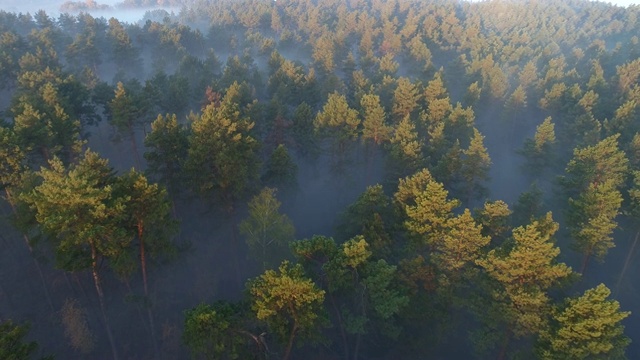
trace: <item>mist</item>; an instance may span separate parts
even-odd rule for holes
[[[0,247],[0,318],[26,327],[23,343],[37,342],[29,357],[155,359],[209,358],[284,359],[392,359],[543,358],[543,351],[558,358],[570,357],[561,342],[563,321],[559,314],[604,284],[611,294],[594,304],[615,309],[607,319],[589,318],[585,321],[610,321],[611,349],[603,356],[640,358],[640,291],[633,275],[640,270],[637,257],[640,172],[639,7],[631,4],[576,1],[376,1],[127,1],[97,2],[110,8],[60,16],[61,2],[6,0],[0,11]],[[300,287],[308,290],[295,299],[313,299],[291,313],[297,302],[278,310],[268,299],[295,293]],[[62,213],[76,204],[75,194],[102,194],[63,218],[45,211],[55,208]],[[276,284],[299,284],[276,294]],[[99,159],[88,167],[91,149]],[[83,224],[86,214],[102,214]],[[50,19],[33,17],[41,9]]]

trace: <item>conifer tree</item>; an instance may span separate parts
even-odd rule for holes
[[[147,172],[168,189],[169,193],[173,196],[179,192],[181,187],[182,171],[187,154],[188,148],[188,134],[186,129],[178,123],[177,118],[175,114],[166,114],[165,116],[159,115],[151,125],[151,131],[145,139],[145,146],[148,150],[143,154],[147,162]]]
[[[487,290],[490,296],[484,308],[482,304],[474,310],[485,325],[482,331],[486,333],[482,336],[485,340],[494,339],[492,344],[476,344],[480,347],[492,347],[501,342],[500,358],[504,357],[512,337],[520,338],[533,335],[544,329],[547,321],[546,316],[550,306],[549,289],[558,285],[571,274],[571,268],[556,261],[561,250],[553,244],[552,237],[560,226],[551,219],[550,212],[546,217],[523,227],[513,229],[512,242],[508,242],[499,248],[490,251],[485,258],[475,261],[478,265],[484,269],[491,280],[493,288]]]
[[[616,300],[607,300],[611,292],[603,283],[596,287],[588,290],[580,297],[567,299],[564,304],[553,310],[550,326],[541,333],[536,345],[538,356],[542,359],[582,359],[593,358],[624,359],[626,346],[632,341],[624,334],[624,327],[620,322],[629,316],[630,312],[620,311],[620,305]]]
[[[315,337],[322,324],[322,305],[325,295],[325,291],[318,288],[311,279],[305,277],[302,265],[290,265],[289,261],[284,261],[277,270],[267,270],[263,274],[247,283],[247,288],[251,298],[251,308],[257,319],[266,323],[271,330],[285,346],[283,360],[289,360],[293,346],[296,339],[300,341]]]
[[[478,130],[474,128],[474,133],[468,148],[462,151],[463,155],[461,173],[465,181],[467,196],[469,200],[474,195],[482,195],[486,190],[482,184],[484,181],[488,180],[488,174],[491,164],[491,160],[483,142],[484,137]]]
[[[23,200],[30,204],[36,213],[36,219],[45,233],[49,235],[54,244],[58,266],[67,271],[90,270],[93,278],[100,305],[102,316],[114,358],[117,358],[117,349],[106,311],[106,304],[99,267],[103,259],[112,260],[112,265],[117,265],[118,258],[123,256],[131,244],[131,239],[121,224],[125,213],[127,198],[115,196],[113,187],[114,183],[113,171],[108,165],[107,160],[100,158],[98,154],[88,150],[76,165],[72,165],[67,169],[58,158],[53,158],[49,163],[50,169],[42,168],[38,174],[43,180],[32,192],[23,195]]]

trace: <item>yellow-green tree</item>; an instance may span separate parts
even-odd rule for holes
[[[289,261],[284,261],[277,270],[267,270],[263,274],[247,283],[247,287],[251,300],[251,308],[257,319],[266,323],[269,328],[285,346],[283,360],[289,360],[295,339],[304,339],[317,337],[319,330],[322,326],[322,306],[326,292],[318,288],[311,279],[305,277],[302,265],[290,265]]]
[[[113,171],[108,165],[108,161],[99,157],[96,153],[87,150],[77,164],[73,164],[67,169],[58,158],[53,158],[49,163],[49,169],[43,168],[37,173],[42,179],[42,183],[29,193],[23,194],[22,198],[34,209],[36,219],[43,232],[49,236],[53,242],[58,266],[67,271],[75,271],[90,270],[98,296],[104,323],[114,358],[117,358],[117,349],[108,320],[101,276],[99,270],[102,260],[111,260],[117,271],[118,260],[124,256],[131,244],[131,239],[122,225],[128,198],[117,196],[114,192],[114,178]]]
[[[489,278],[488,301],[475,309],[485,327],[477,333],[476,344],[479,348],[490,349],[502,342],[501,359],[505,356],[511,337],[520,338],[534,335],[545,328],[547,320],[546,315],[550,309],[550,300],[548,290],[561,284],[571,273],[571,269],[563,263],[558,263],[557,258],[561,251],[551,239],[560,226],[551,219],[551,212],[545,217],[537,220],[526,226],[515,228],[512,234],[512,239],[500,247],[489,252],[486,257],[475,262],[484,269]]]
[[[279,212],[281,204],[276,197],[276,189],[270,188],[264,188],[260,193],[253,197],[249,203],[249,213],[247,218],[240,223],[239,228],[241,234],[245,236],[247,244],[254,257],[262,264],[264,270],[274,265],[279,263],[282,255],[285,251],[289,242],[293,240],[295,231],[294,227],[288,216]]]
[[[631,341],[624,333],[624,327],[620,322],[630,315],[630,312],[621,311],[618,301],[607,299],[611,292],[603,283],[596,287],[588,290],[580,297],[567,299],[564,304],[554,309],[549,327],[542,331],[536,345],[537,354],[542,359],[589,359],[593,358],[620,359],[625,359],[625,349]]]

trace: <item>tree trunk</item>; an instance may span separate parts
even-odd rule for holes
[[[238,255],[239,248],[238,244],[239,240],[238,227],[235,209],[234,205],[233,196],[227,195],[226,194],[224,202],[227,204],[227,212],[231,220],[232,234],[232,245],[233,259],[236,275],[236,279],[239,289],[242,289],[242,280],[240,270],[239,253]]]
[[[144,230],[144,225],[142,220],[138,220],[136,227],[137,227],[139,241],[140,243],[140,254],[141,268],[143,279],[144,293],[148,298],[148,284],[147,279],[146,262],[144,242],[143,236]]]
[[[144,234],[144,224],[140,219],[137,224],[138,236],[140,244],[140,257],[143,280],[144,291],[145,297],[145,301],[149,303],[146,305],[149,322],[151,339],[154,351],[155,357],[158,358],[159,353],[156,341],[154,319],[150,304],[149,296],[148,287],[147,272],[146,263],[146,259],[143,234]]]
[[[588,250],[584,255],[580,273],[584,276],[588,263],[590,259],[592,250],[592,246],[590,246]]]
[[[361,335],[359,332],[356,337],[356,341],[354,351],[354,355],[353,359],[356,360],[358,360],[359,356],[359,350],[361,342]]]
[[[500,360],[504,360],[506,356],[507,350],[510,342],[511,336],[511,331],[507,328],[505,331],[506,335],[501,349],[497,359]]]
[[[627,255],[624,265],[619,277],[615,288],[614,295],[617,295],[618,292],[623,278],[627,270],[630,263],[636,247],[640,237],[640,230],[638,230],[636,234],[635,238],[630,250]]]
[[[92,262],[91,261],[93,280],[94,278],[94,284],[99,298],[99,302],[102,316],[105,327],[110,344],[114,360],[118,360],[118,357],[115,343],[106,312],[106,308],[103,291],[98,271],[97,258],[97,253],[94,242],[90,241],[91,252],[91,256]]]
[[[289,359],[293,344],[296,332],[297,332],[298,324],[294,322],[294,325],[290,334],[287,347],[284,356],[283,355],[283,360],[287,360]]]
[[[338,318],[338,323],[342,340],[345,354],[344,358],[349,360],[349,347],[346,334],[345,331],[343,321],[339,310],[336,304],[334,296],[330,293],[329,297],[333,308],[336,314],[337,320]]]
[[[47,301],[49,305],[52,312],[54,311],[54,307],[47,285],[45,278],[43,274],[42,269],[38,261],[35,257],[28,235],[23,233],[23,238],[31,256],[33,260],[39,275]],[[10,191],[8,187],[4,189],[5,191],[7,201],[10,205],[10,206],[14,215],[17,215],[17,211]]]
[[[133,154],[134,154],[134,158],[135,164],[137,169],[140,169],[140,160],[138,152],[136,139],[135,136],[135,132],[131,124],[128,124],[129,135],[130,135]]]

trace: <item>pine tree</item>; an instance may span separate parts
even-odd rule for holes
[[[252,136],[250,131],[255,124],[248,119],[241,117],[238,102],[234,98],[236,94],[232,92],[227,92],[220,105],[210,104],[205,108],[201,116],[195,117],[189,139],[188,155],[184,166],[190,185],[195,192],[206,196],[217,195],[222,200],[222,204],[229,213],[233,213],[235,200],[245,192],[258,177],[258,163],[256,153],[258,143]]]
[[[297,174],[298,168],[294,161],[290,155],[286,146],[280,143],[274,150],[267,161],[264,166],[265,169],[261,179],[264,185],[274,187],[283,192],[294,190],[297,186]]]
[[[553,157],[552,146],[556,143],[555,130],[555,126],[550,117],[548,117],[536,128],[536,132],[533,139],[527,139],[521,152],[527,159],[526,170],[534,174],[538,174],[553,161]]]
[[[405,176],[416,171],[424,165],[424,160],[422,152],[422,148],[423,144],[419,137],[415,127],[409,116],[406,116],[398,125],[394,132],[393,136],[390,140],[390,158],[389,163],[392,175],[396,178]]]
[[[624,183],[626,176],[628,161],[623,151],[619,150],[618,143],[619,135],[613,135],[602,140],[595,145],[575,149],[573,157],[568,164],[566,170],[567,175],[563,180],[563,184],[570,195],[582,191],[588,188],[592,183],[601,184],[611,179],[613,187],[619,188]]]
[[[128,94],[122,82],[118,82],[115,91],[115,95],[109,104],[110,122],[114,127],[120,136],[121,135],[126,134],[131,142],[131,150],[134,155],[135,163],[138,168],[140,167],[140,163],[135,133],[136,128],[140,122],[140,110],[137,104],[135,104],[133,97]]]
[[[484,137],[478,130],[474,128],[474,133],[468,148],[463,151],[463,155],[461,173],[466,183],[466,190],[468,199],[471,199],[472,195],[482,195],[486,190],[481,183],[488,180],[488,174],[491,164],[491,160],[483,142]]]
[[[289,360],[295,339],[304,340],[316,336],[322,324],[322,305],[325,295],[325,291],[318,288],[311,279],[305,277],[302,265],[290,265],[288,261],[284,261],[277,271],[267,270],[263,274],[247,283],[247,288],[251,298],[251,308],[255,313],[257,319],[266,323],[273,332],[285,346],[283,360]]]
[[[550,326],[541,333],[536,345],[537,354],[542,359],[583,359],[592,358],[625,359],[625,349],[631,341],[624,333],[624,326],[619,323],[629,316],[630,312],[620,311],[619,303],[614,300],[607,300],[611,292],[603,283],[594,288],[587,290],[581,297],[567,299],[563,305],[555,309],[553,313]]]
[[[145,139],[145,146],[148,150],[143,154],[147,162],[147,172],[154,177],[169,190],[171,196],[176,194],[181,190],[182,171],[187,154],[188,148],[188,137],[187,130],[177,122],[177,118],[175,114],[171,115],[168,114],[164,116],[159,115],[151,125],[151,131]]]
[[[101,309],[102,316],[114,357],[117,358],[117,349],[107,317],[105,299],[99,267],[103,259],[112,260],[115,265],[131,245],[131,239],[121,224],[125,213],[127,198],[115,196],[113,189],[114,181],[113,171],[108,165],[107,160],[100,158],[97,154],[87,150],[77,165],[73,165],[67,170],[59,159],[53,158],[49,163],[50,169],[42,168],[38,174],[42,179],[42,183],[31,192],[22,197],[36,212],[36,219],[45,233],[49,235],[54,244],[58,266],[67,271],[77,271],[89,269],[92,274]]]
[[[614,180],[608,180],[600,184],[593,183],[579,195],[577,199],[569,198],[570,207],[568,217],[569,226],[575,249],[584,255],[581,272],[584,272],[591,256],[595,256],[597,260],[602,260],[610,248],[615,246],[611,235],[617,226],[615,219],[619,213],[622,202],[622,196],[614,185]]]
[[[549,289],[558,285],[571,274],[571,269],[563,263],[558,263],[556,259],[561,250],[553,244],[552,237],[558,229],[558,224],[553,221],[549,212],[546,217],[527,226],[514,228],[512,242],[508,242],[499,248],[490,251],[485,258],[477,260],[476,263],[485,270],[491,281],[495,282],[488,290],[491,297],[484,304],[485,308],[478,307],[474,310],[485,325],[481,332],[495,332],[491,334],[485,334],[484,338],[503,342],[499,358],[503,358],[512,337],[520,338],[533,335],[546,328],[546,315],[550,306]],[[483,345],[493,347],[496,343]]]

